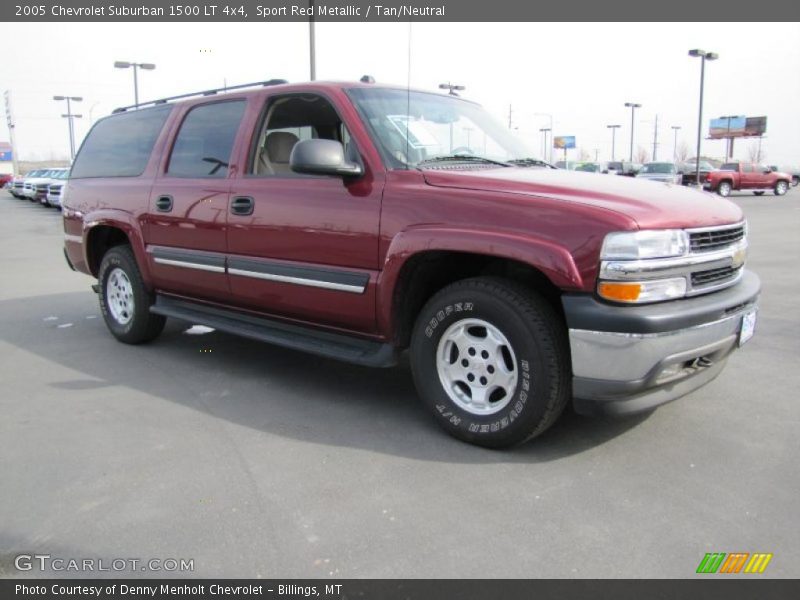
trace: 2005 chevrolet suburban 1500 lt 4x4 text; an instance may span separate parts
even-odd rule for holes
[[[503,447],[530,439],[548,428],[571,399],[579,412],[629,413],[649,409],[705,385],[721,371],[728,355],[753,334],[759,278],[744,269],[747,229],[741,209],[724,198],[679,186],[556,170],[530,157],[522,144],[477,105],[456,97],[364,83],[290,83],[270,81],[253,89],[201,94],[179,102],[168,99],[117,111],[94,125],[72,166],[64,214],[66,256],[72,267],[97,278],[101,309],[111,333],[125,343],[143,343],[160,334],[166,317],[177,317],[225,331],[363,365],[388,366],[407,348],[418,393],[442,426],[458,438],[489,447]]]

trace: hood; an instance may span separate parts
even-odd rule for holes
[[[595,174],[561,170],[512,167],[456,170],[438,169],[424,169],[423,173],[426,183],[433,186],[525,195],[592,206],[618,213],[634,220],[640,228],[702,227],[735,223],[743,219],[742,211],[734,203],[719,196],[671,183],[661,183],[628,177],[616,176],[599,177]]]

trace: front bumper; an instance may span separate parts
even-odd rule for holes
[[[714,379],[722,370],[729,354],[737,348],[743,315],[757,309],[757,298],[760,291],[760,281],[755,274],[746,270],[738,284],[724,290],[697,297],[643,306],[611,306],[585,294],[567,294],[562,299],[569,329],[573,374],[573,397],[576,410],[584,414],[630,414],[648,410],[692,392]]]

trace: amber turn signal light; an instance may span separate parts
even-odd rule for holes
[[[598,292],[601,297],[609,300],[621,302],[636,302],[641,292],[642,285],[638,283],[603,282],[598,285]]]

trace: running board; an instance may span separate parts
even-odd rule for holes
[[[207,326],[225,332],[325,357],[370,367],[391,367],[397,363],[396,351],[392,345],[281,322],[238,312],[158,295],[156,301],[150,308],[150,312],[168,317],[172,317]]]

